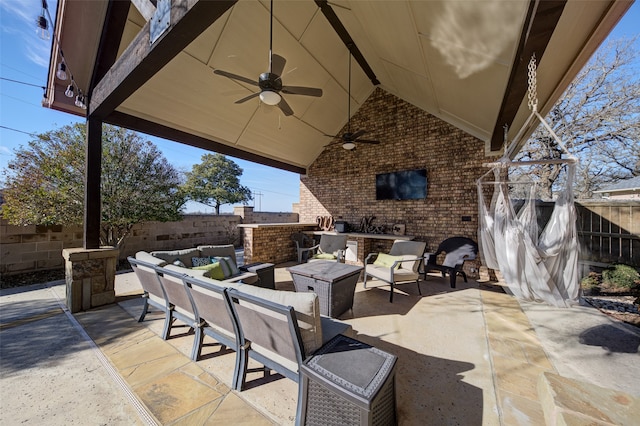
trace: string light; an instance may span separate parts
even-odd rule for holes
[[[87,110],[86,98],[76,82],[64,56],[57,34],[53,32],[54,40],[58,48],[58,54],[61,60],[56,71],[56,77],[60,80],[65,81],[70,78],[70,83],[64,93],[66,97],[73,98],[75,94],[76,96],[74,104],[78,107]],[[38,29],[37,30],[41,37],[44,38],[43,35],[46,35],[46,39],[49,39],[49,24],[53,28],[53,21],[50,14],[46,0],[42,0],[42,10],[40,15],[37,20]],[[47,99],[46,90],[45,92],[44,98]]]
[[[43,5],[40,15],[36,18],[36,22],[37,26],[36,33],[41,39],[45,40],[49,40],[50,37],[48,27],[48,22],[46,16],[45,18],[46,4],[44,0],[43,1]]]
[[[64,62],[62,62],[58,65],[58,69],[56,73],[57,78],[63,81],[65,81],[69,78],[68,77],[66,70],[66,66]]]
[[[65,96],[73,99],[75,92],[73,84],[69,84],[65,92]]]

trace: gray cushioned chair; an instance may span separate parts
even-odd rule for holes
[[[419,294],[421,294],[419,282],[419,267],[423,259],[423,255],[426,247],[426,242],[395,240],[388,254],[397,258],[387,266],[370,263],[379,253],[370,253],[365,259],[365,266],[363,284],[366,289],[367,278],[372,277],[390,284],[391,288],[390,297],[390,301],[392,304],[395,285],[408,282],[415,281],[418,287]]]
[[[143,289],[143,294],[144,304],[142,313],[137,322],[142,322],[149,311],[150,305],[160,310],[165,313],[165,320],[161,337],[166,340],[169,335],[172,318],[172,314],[173,306],[169,303],[168,298],[156,272],[154,264],[129,257],[127,258]]]
[[[200,280],[194,277],[184,276],[183,280],[191,299],[196,320],[195,336],[191,359],[195,361],[200,360],[205,335],[215,339],[221,346],[221,350],[228,348],[236,352],[236,360],[232,384],[234,388],[237,386],[238,374],[240,367],[239,343],[240,339],[237,320],[232,310],[230,300],[225,286],[234,284],[218,285]]]
[[[320,243],[312,247],[314,253],[307,261],[325,260],[341,262],[344,262],[347,243],[347,234],[321,234]]]

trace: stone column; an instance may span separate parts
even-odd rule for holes
[[[116,302],[114,286],[119,250],[110,246],[96,249],[72,248],[63,250],[63,256],[65,260],[66,288],[66,301],[68,309],[73,313]]]

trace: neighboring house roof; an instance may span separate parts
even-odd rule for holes
[[[600,190],[594,191],[594,193],[617,192],[637,191],[640,190],[640,176],[636,176],[636,177],[617,182],[617,183],[604,187]]]

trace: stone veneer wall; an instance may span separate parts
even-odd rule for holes
[[[476,180],[488,170],[481,165],[495,158],[485,156],[484,142],[378,88],[351,119],[351,129],[367,129],[366,138],[380,140],[380,145],[360,144],[352,151],[344,150],[339,142],[333,142],[308,169],[307,175],[301,177],[300,205],[300,222],[313,222],[317,216],[331,215],[337,220],[345,220],[351,225],[358,225],[364,216],[375,216],[374,225],[406,224],[406,234],[427,242],[427,251],[436,249],[441,240],[454,236],[467,236],[477,241],[478,211]],[[427,168],[427,197],[423,200],[376,200],[375,174],[422,168]]]

